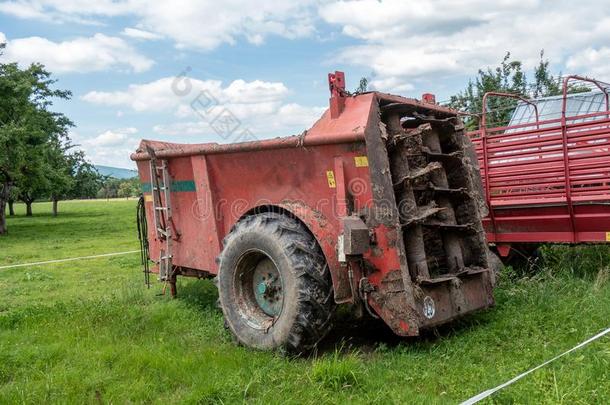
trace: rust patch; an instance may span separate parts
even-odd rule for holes
[[[370,304],[394,332],[401,336],[418,336],[421,319],[416,310],[408,301],[400,270],[395,270],[386,274],[374,291],[370,295]]]

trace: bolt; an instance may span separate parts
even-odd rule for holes
[[[265,283],[264,282],[260,282],[257,287],[259,294],[265,294],[267,287]]]

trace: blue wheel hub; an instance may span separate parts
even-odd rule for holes
[[[283,294],[282,281],[278,270],[273,262],[268,258],[264,258],[255,267],[253,275],[253,288],[255,300],[264,313],[273,317],[277,317],[281,311],[283,303]]]

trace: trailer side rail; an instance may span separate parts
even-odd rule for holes
[[[487,202],[490,208],[490,216],[485,220],[488,239],[493,242],[512,241],[545,242],[554,241],[569,242],[606,241],[610,227],[607,207],[610,203],[610,101],[607,89],[610,85],[595,80],[577,76],[569,76],[564,79],[560,118],[540,119],[535,101],[527,100],[511,94],[489,93],[484,96],[480,130],[469,133],[476,147]],[[516,98],[534,107],[536,117],[535,122],[531,122],[486,128],[487,100],[490,96],[497,97]],[[589,83],[603,93],[605,104],[602,111],[579,114],[568,111],[568,91],[573,81]]]

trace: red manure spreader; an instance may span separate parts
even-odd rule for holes
[[[426,329],[493,305],[493,276],[488,263],[488,250],[482,218],[487,215],[475,149],[455,111],[436,105],[431,95],[424,95],[422,101],[376,92],[351,95],[345,91],[343,72],[329,74],[330,107],[311,128],[298,136],[229,144],[178,144],[143,140],[131,159],[136,160],[144,192],[141,226],[147,226],[148,256],[155,264],[151,270],[176,293],[176,276],[216,277],[220,304],[227,326],[240,343],[253,348],[301,353],[313,348],[330,329],[336,304],[349,304],[355,314],[369,313],[380,318],[399,336],[414,336]]]
[[[531,253],[540,243],[604,243],[610,241],[610,115],[609,84],[579,76],[569,76],[564,79],[561,95],[534,100],[524,99],[511,94],[489,93],[485,95],[480,120],[480,130],[468,133],[476,147],[489,215],[483,219],[488,242],[495,244],[501,256],[507,257],[512,249],[525,254]],[[487,111],[487,105],[492,99],[518,100],[508,107],[513,110],[508,123],[488,124],[489,120],[497,119],[498,111]]]

